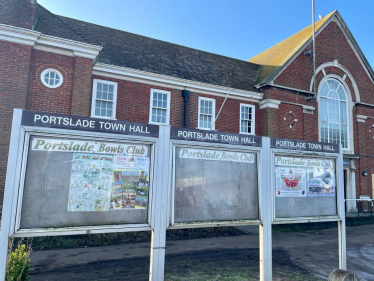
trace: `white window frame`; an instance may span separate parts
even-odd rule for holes
[[[40,76],[41,81],[43,84],[45,86],[49,88],[57,88],[61,86],[63,82],[63,76],[61,72],[56,69],[52,68],[48,68],[44,70],[43,70]],[[54,72],[58,74],[59,76],[59,83],[55,85],[51,85],[45,82],[44,77],[48,72]]]
[[[155,89],[151,89],[150,94],[150,98],[149,117],[149,123],[152,124],[165,125],[169,125],[170,123],[170,107],[171,93],[172,92],[163,90]],[[153,99],[153,94],[154,92],[158,93],[167,94],[167,102],[166,119],[166,123],[158,122],[152,122],[152,117]]]
[[[91,105],[91,117],[98,118],[114,120],[116,120],[116,111],[117,99],[118,83],[116,82],[98,79],[94,79],[93,82],[92,102]],[[102,83],[115,86],[114,87],[113,94],[113,100],[112,115],[111,117],[99,116],[95,115],[95,103],[96,99],[97,85],[98,83]]]
[[[317,98],[318,106],[318,133],[319,141],[321,141],[321,118],[320,114],[321,114],[320,106],[319,106],[321,102],[320,99],[320,94],[321,88],[323,84],[326,80],[337,80],[345,90],[346,98],[347,99],[346,103],[347,109],[346,107],[347,113],[347,124],[348,134],[347,138],[348,142],[348,147],[343,149],[344,152],[349,154],[353,154],[354,152],[353,128],[353,122],[352,124],[353,117],[352,108],[353,110],[353,105],[351,93],[348,86],[344,80],[340,76],[333,74],[329,74],[331,75],[326,75],[320,82],[318,86]]]
[[[198,100],[198,124],[197,128],[201,130],[215,130],[215,126],[216,114],[215,110],[216,108],[216,100],[211,98],[201,97],[199,97]],[[212,121],[213,127],[211,128],[201,128],[200,125],[200,101],[203,100],[204,100],[212,102]]]
[[[239,125],[239,133],[242,134],[255,135],[255,105],[248,104],[242,103],[240,103],[240,108]],[[251,122],[251,132],[242,132],[241,130],[242,112],[242,107],[252,108],[251,109],[251,113],[252,117]]]

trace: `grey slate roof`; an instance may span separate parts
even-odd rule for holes
[[[90,44],[98,45],[103,47],[98,59],[98,62],[160,74],[195,81],[238,89],[259,92],[254,86],[258,78],[260,66],[256,64],[207,52],[186,47],[147,37],[127,32],[69,18],[53,14],[38,4],[38,20],[35,30],[47,35],[78,41]]]

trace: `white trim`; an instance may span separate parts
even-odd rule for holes
[[[106,119],[116,120],[116,113],[117,99],[118,83],[116,82],[109,81],[98,79],[93,79],[93,90],[92,94],[91,111],[91,117],[95,118],[99,118]],[[99,83],[97,82],[115,86],[114,87],[113,96],[112,117],[108,117],[98,116],[95,115],[95,105],[96,97],[97,83]]]
[[[351,73],[343,66],[337,62],[337,60],[332,61],[334,62],[328,62],[320,65],[316,70],[316,76],[317,74],[317,73],[327,67],[334,67],[338,68],[344,72],[345,74],[341,77],[337,75],[334,76],[339,77],[340,82],[341,81],[345,81],[345,76],[348,76],[350,80],[351,81],[355,96],[356,101],[354,102],[360,102],[360,95],[357,84],[356,83]],[[312,76],[310,83],[310,91],[312,91],[313,85],[313,78]],[[332,75],[323,75],[326,77],[330,76]],[[321,84],[322,80],[321,82],[318,84]],[[349,87],[346,88],[349,89]]]
[[[155,89],[151,89],[150,94],[150,99],[149,118],[149,122],[150,124],[163,125],[169,125],[170,123],[170,107],[171,93],[172,92],[163,90]],[[165,123],[159,122],[161,123],[156,122],[152,122],[152,117],[153,99],[153,93],[155,92],[165,94],[167,94],[167,100],[166,119],[166,123]]]
[[[29,29],[21,28],[3,24],[0,24],[0,41],[6,41],[14,43],[22,44],[32,46],[34,45],[41,34],[40,32],[37,32]]]
[[[49,52],[70,56],[81,57],[90,59],[95,60],[97,56],[103,47],[70,40],[42,34],[38,39],[33,49]]]
[[[198,100],[198,121],[197,128],[201,130],[215,130],[215,117],[216,119],[215,110],[216,100],[211,98],[201,97],[199,97]],[[212,118],[211,122],[213,125],[213,127],[211,128],[202,128],[199,126],[200,122],[200,102],[201,100],[205,100],[211,102],[212,102]]]
[[[239,133],[242,134],[255,135],[255,105],[240,103],[240,107],[239,114],[240,112],[239,121]],[[241,125],[242,117],[241,119],[242,113],[242,107],[246,107],[251,108],[251,113],[252,117],[251,122],[251,132],[242,132],[241,129]]]
[[[342,147],[343,152],[346,154],[352,154],[354,151],[353,125],[353,118],[352,113],[353,105],[351,93],[347,84],[340,76],[334,74],[330,74],[326,76],[320,81],[320,82],[318,86],[317,97],[317,101],[319,105],[320,103],[320,95],[319,95],[321,87],[326,80],[338,80],[338,81],[344,88],[347,100],[346,104],[347,108],[346,107],[347,113],[347,124],[348,144],[348,148],[344,148]],[[318,138],[320,142],[321,140],[321,134],[320,127],[321,129],[320,114],[321,110],[318,110]]]
[[[40,76],[41,81],[43,84],[45,86],[49,88],[57,88],[61,86],[63,82],[63,76],[60,71],[56,70],[58,69],[50,68],[46,68],[48,69],[43,70]],[[55,85],[51,85],[45,82],[44,77],[48,72],[54,72],[59,75],[60,79],[59,83]]]
[[[278,109],[279,109],[279,104],[282,102],[274,99],[266,99],[259,102],[259,109],[271,108]]]
[[[357,122],[364,123],[366,123],[366,119],[369,117],[362,115],[358,114],[356,115],[357,121]]]
[[[322,68],[323,75],[326,76],[326,73],[324,68]]]
[[[11,26],[10,25],[0,24],[0,41],[6,41],[26,45],[33,46],[33,49],[75,57],[82,57],[92,59],[94,61],[103,47],[71,40],[61,38],[47,35],[28,29]]]
[[[130,68],[111,65],[98,63],[93,68],[93,75],[130,81],[149,84],[181,90],[188,88],[188,90],[204,94],[223,97],[225,97],[229,91],[230,93],[229,99],[230,98],[254,102],[258,102],[263,99],[263,94],[261,93],[237,89],[200,82],[159,74],[138,70]]]

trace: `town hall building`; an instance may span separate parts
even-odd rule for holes
[[[0,206],[3,198],[13,111],[14,108],[133,122],[157,124],[243,134],[336,143],[342,145],[344,156],[344,187],[346,199],[356,199],[363,195],[374,196],[374,72],[339,12],[335,10],[316,23],[316,95],[313,83],[312,27],[307,27],[269,49],[246,61],[231,58],[162,41],[155,39],[54,14],[38,4],[36,0],[0,0]],[[353,201],[346,201],[346,211],[355,211],[357,204]]]

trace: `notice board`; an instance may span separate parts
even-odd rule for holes
[[[135,142],[126,142],[122,140],[109,141],[72,137],[59,137],[34,135],[30,136],[27,154],[27,160],[23,190],[23,195],[20,224],[21,229],[85,226],[148,223],[148,197],[151,188],[150,171],[152,146]]]
[[[175,146],[175,165],[174,188],[174,220],[176,223],[193,222],[226,221],[239,220],[259,219],[258,180],[257,153],[246,150],[237,151],[220,149],[213,149],[201,147],[187,147]]]
[[[337,215],[337,199],[336,162],[335,158],[323,157],[316,157],[310,156],[302,157],[294,155],[289,155],[277,154],[274,159],[275,167],[275,214],[276,218],[310,217],[329,216],[333,216]]]

